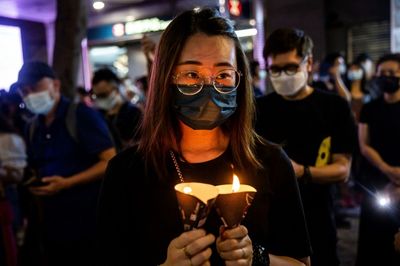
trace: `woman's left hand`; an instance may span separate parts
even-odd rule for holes
[[[251,265],[252,263],[253,252],[252,241],[248,235],[248,231],[246,227],[241,225],[232,229],[226,229],[222,227],[220,231],[220,235],[217,239],[217,250],[221,258],[225,261],[225,265],[230,266],[243,265]]]

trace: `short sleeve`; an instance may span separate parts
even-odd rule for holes
[[[277,149],[270,163],[271,165],[270,171],[271,187],[273,194],[271,198],[271,205],[269,216],[268,243],[268,252],[275,255],[286,256],[297,258],[303,258],[311,255],[311,247],[302,204],[296,178],[289,159],[282,149]]]
[[[79,104],[77,110],[77,131],[79,142],[89,154],[97,154],[108,149],[114,147],[113,142],[108,127],[106,123],[99,113],[92,109],[82,104]]]
[[[357,130],[354,116],[350,109],[350,105],[343,99],[338,96],[334,97],[338,100],[332,102],[333,106],[330,108],[332,113],[332,142],[331,153],[346,153],[351,154],[355,151],[357,144]]]

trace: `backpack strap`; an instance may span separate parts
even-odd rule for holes
[[[66,122],[66,127],[70,136],[78,143],[79,143],[78,133],[77,126],[77,110],[79,103],[75,102],[71,102],[68,107],[67,113],[66,115],[66,119],[65,124]]]
[[[79,143],[78,131],[77,126],[77,110],[79,103],[75,102],[71,102],[68,107],[67,112],[65,119],[65,123],[68,133],[72,138],[72,139],[78,143]],[[32,143],[35,132],[38,126],[38,116],[35,116],[32,120],[29,126],[28,136],[30,143]]]
[[[31,121],[29,125],[28,133],[28,137],[29,143],[32,143],[34,135],[35,132],[38,126],[38,117],[37,115],[35,116],[31,119]]]

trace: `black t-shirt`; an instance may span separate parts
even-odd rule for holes
[[[392,103],[388,103],[381,97],[364,105],[361,111],[360,119],[360,123],[367,124],[369,132],[369,145],[377,151],[385,162],[394,166],[400,166],[400,158],[399,154],[400,148],[400,138],[399,140],[400,132],[400,102]],[[363,173],[368,173],[367,175],[375,185],[381,186],[387,184],[389,180],[386,178],[382,178],[382,173],[372,165],[366,164],[367,170]]]
[[[138,137],[137,132],[138,126],[141,120],[142,114],[139,108],[129,102],[124,102],[119,111],[116,115],[105,115],[106,120],[113,138],[117,151],[124,149],[124,143],[126,143],[136,139]]]
[[[175,184],[179,183],[177,172],[171,159],[168,164],[169,179],[161,181],[150,167],[146,174],[142,157],[133,147],[119,154],[110,162],[101,193],[98,218],[99,232],[98,265],[154,265],[163,263],[166,258],[167,248],[171,240],[179,236],[183,231],[183,226],[174,189]],[[265,169],[257,171],[256,176],[247,176],[245,171],[239,171],[238,175],[242,184],[248,184],[256,188],[257,192],[245,218],[242,222],[248,229],[253,243],[265,247],[271,254],[291,256],[298,258],[310,256],[310,246],[297,184],[291,167],[285,154],[275,146],[259,146],[258,153],[259,157],[265,165]],[[182,171],[185,182],[195,181],[217,185],[232,183],[231,155],[228,151],[218,157],[208,162],[191,164],[178,159],[178,163]],[[214,210],[208,216],[205,226],[206,231],[217,235],[221,222]],[[214,244],[211,265],[222,265]]]
[[[310,95],[302,100],[290,101],[275,93],[259,98],[257,102],[257,118],[256,129],[259,134],[268,140],[282,145],[288,156],[299,164],[313,166],[321,166],[328,163],[332,154],[344,153],[348,154],[353,152],[357,139],[354,119],[347,102],[339,96],[317,90],[314,90]],[[337,260],[335,248],[336,242],[336,232],[333,215],[332,185],[311,183],[307,184],[299,183],[306,218],[315,257],[317,256],[326,257],[325,261],[332,261]]]

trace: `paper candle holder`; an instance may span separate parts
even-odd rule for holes
[[[233,228],[239,225],[246,215],[249,207],[250,207],[253,200],[256,192],[255,188],[249,185],[240,184],[240,186],[237,191],[233,191],[232,184],[227,184],[225,185],[219,185],[217,186],[219,193],[215,203],[216,210],[221,219],[224,226],[229,228]]]
[[[179,206],[179,208],[185,231],[192,230],[192,229],[202,227],[205,223],[208,215],[218,195],[218,191],[217,187],[209,184],[192,182],[188,183],[181,183],[176,185],[175,189]]]

